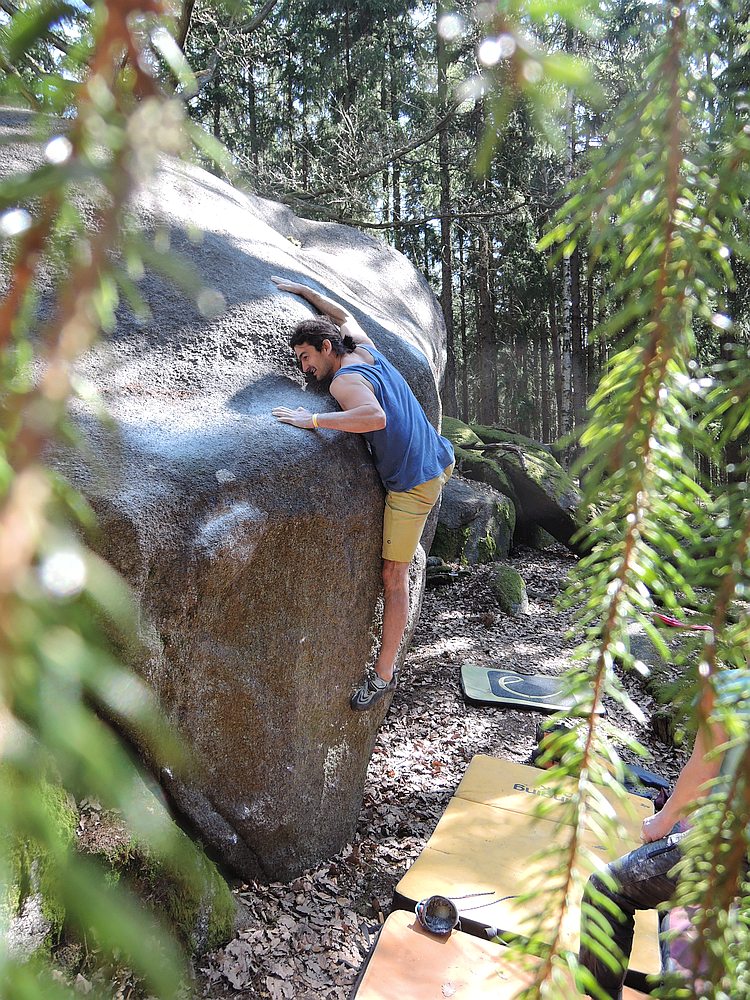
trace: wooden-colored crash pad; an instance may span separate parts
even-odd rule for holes
[[[396,887],[396,899],[407,905],[436,893],[453,898],[464,921],[464,928],[493,927],[502,932],[551,940],[558,925],[554,915],[539,929],[538,918],[555,887],[550,871],[560,860],[559,848],[569,840],[570,828],[559,822],[554,810],[549,818],[537,819],[530,814],[535,795],[513,786],[520,783],[539,792],[547,775],[542,770],[487,758],[475,759],[420,856]],[[658,973],[661,968],[656,911],[638,913],[630,968],[644,974]],[[632,822],[629,831],[623,822],[619,841],[613,847],[590,832],[585,835],[583,845],[602,866],[639,844]],[[566,918],[561,929],[560,948],[578,950],[581,888],[569,900]],[[535,888],[541,895],[526,904],[514,898]],[[490,778],[494,769],[498,772],[498,793],[492,791]],[[469,796],[486,797],[492,802],[476,801]],[[508,765],[507,775],[500,777],[504,763]],[[524,780],[507,783],[506,777]],[[649,801],[637,800],[650,809]]]
[[[456,931],[444,938],[429,934],[421,928],[413,914],[405,911],[394,911],[386,920],[358,987],[351,1000],[443,1000],[448,996],[460,1000],[511,1000],[533,981],[535,966],[530,957],[523,966],[510,963],[507,950],[496,944]],[[623,1000],[641,1000],[645,995],[626,988]],[[571,998],[578,995],[571,985]]]
[[[534,980],[531,973],[509,967],[503,960],[503,947],[457,931],[446,937],[438,937],[422,930],[413,913],[396,910],[387,918],[356,994],[356,1000],[443,1000],[446,996],[459,1000],[510,1000]]]
[[[470,763],[455,793],[456,797],[527,815],[533,813],[541,798],[545,801],[548,820],[562,822],[566,820],[566,804],[577,789],[573,779],[564,786],[562,797],[553,793],[547,772],[543,769],[484,755],[475,755]],[[651,800],[629,793],[621,798],[608,789],[601,789],[601,812],[613,811],[619,825],[636,847],[640,842],[640,831],[643,820],[654,812]]]

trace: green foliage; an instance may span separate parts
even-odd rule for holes
[[[179,871],[182,881],[214,903],[211,942],[228,929],[228,890],[211,865],[199,857],[165,814],[143,809],[137,793],[141,783],[128,753],[104,718],[115,720],[177,769],[186,757],[167,729],[150,692],[113,654],[137,657],[137,621],[129,591],[112,569],[85,547],[83,539],[94,523],[90,509],[45,461],[54,442],[76,443],[65,409],[75,389],[72,371],[78,356],[92,345],[100,331],[112,331],[122,296],[135,312],[144,310],[136,284],[147,262],[189,287],[205,310],[212,307],[198,277],[176,262],[162,233],[149,241],[129,229],[127,206],[131,193],[152,174],[162,153],[187,153],[190,141],[181,103],[157,83],[158,66],[170,66],[182,86],[190,86],[191,75],[150,1],[121,4],[99,2],[90,7],[53,2],[23,3],[0,24],[0,94],[44,114],[17,111],[18,132],[8,138],[28,145],[26,168],[0,181],[0,229],[5,293],[0,305],[0,654],[2,681],[0,704],[0,884],[6,887],[0,912],[2,939],[27,895],[39,893],[54,936],[61,930],[96,943],[102,961],[116,954],[160,1000],[179,995],[184,985],[184,955],[169,933],[102,869],[76,851],[73,841],[75,822],[67,796],[92,796],[119,812],[152,859]],[[16,999],[69,996],[69,990],[3,946],[0,950],[0,994]]]
[[[701,69],[718,45],[719,31],[736,31],[729,9],[719,19],[712,6],[666,6],[662,9],[663,27],[639,88],[620,106],[608,143],[582,178],[571,185],[568,199],[543,243],[567,258],[584,242],[597,265],[609,275],[609,314],[597,333],[617,346],[589,405],[590,419],[580,438],[582,453],[579,466],[586,502],[598,512],[586,531],[593,549],[577,566],[569,594],[584,638],[569,688],[587,699],[588,709],[578,726],[580,738],[567,748],[566,766],[552,776],[579,773],[579,795],[570,806],[573,834],[556,871],[558,921],[571,887],[581,884],[592,862],[584,848],[583,831],[597,829],[602,821],[594,783],[613,786],[621,767],[616,746],[630,744],[625,734],[598,720],[593,710],[607,694],[641,719],[614,667],[617,658],[631,664],[627,628],[637,621],[665,656],[670,655],[651,617],[656,604],[675,610],[687,604],[700,609],[712,628],[683,658],[693,662],[696,685],[682,685],[675,697],[707,721],[716,680],[727,666],[745,673],[749,654],[747,617],[733,602],[746,594],[750,532],[745,449],[727,482],[717,490],[702,476],[700,461],[720,465],[727,440],[739,443],[748,424],[748,358],[745,346],[735,349],[732,360],[700,369],[696,332],[711,326],[723,336],[733,327],[729,308],[734,282],[732,260],[748,256],[744,237],[750,143],[743,127],[733,116],[716,114],[716,82]],[[746,990],[747,943],[742,915],[742,880],[748,813],[744,783],[749,730],[728,713],[742,765],[697,817],[698,832],[689,839],[679,900],[701,904],[697,925],[710,962],[700,996],[742,996]],[[550,988],[559,938],[555,936],[535,988]],[[677,984],[666,984],[660,996],[683,996]]]

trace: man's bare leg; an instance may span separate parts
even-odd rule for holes
[[[384,605],[381,647],[375,666],[375,670],[380,678],[388,682],[392,679],[397,655],[407,625],[409,612],[409,563],[383,559],[382,573],[384,590]]]

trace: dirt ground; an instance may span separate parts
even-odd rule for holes
[[[370,765],[355,841],[330,861],[287,884],[248,884],[236,889],[248,912],[246,928],[225,948],[201,959],[196,970],[196,995],[213,998],[270,998],[276,1000],[345,1000],[377,932],[382,912],[388,913],[394,887],[423,848],[472,757],[479,752],[521,762],[527,761],[536,743],[536,730],[543,714],[466,705],[459,689],[459,673],[462,662],[487,663],[523,672],[560,673],[568,666],[576,641],[569,634],[570,616],[554,603],[574,559],[561,546],[546,552],[520,550],[511,561],[526,582],[530,605],[529,614],[514,618],[501,613],[487,583],[491,567],[476,567],[452,585],[427,592],[418,626],[391,706],[379,734]],[[673,780],[683,760],[656,739],[647,726],[639,726],[617,706],[609,706],[610,717],[652,750],[651,769]],[[654,706],[634,676],[625,683],[648,719]]]

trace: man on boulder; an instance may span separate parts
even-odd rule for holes
[[[394,666],[408,620],[409,604],[409,566],[417,549],[424,524],[452,472],[455,460],[452,445],[435,431],[403,376],[378,350],[353,317],[342,306],[301,283],[273,277],[280,290],[301,296],[323,315],[297,324],[290,343],[303,372],[320,382],[330,380],[329,391],[341,408],[340,412],[312,413],[304,408],[277,407],[271,412],[280,422],[304,429],[326,428],[364,435],[386,491],[382,550],[383,566],[384,608],[381,646],[373,673],[367,676],[351,697],[351,707],[358,711],[369,709],[395,688]]]

